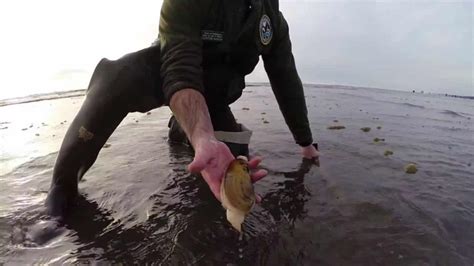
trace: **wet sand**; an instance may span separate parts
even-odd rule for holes
[[[80,183],[81,198],[76,209],[67,220],[65,227],[53,228],[42,212],[52,170],[62,138],[82,101],[82,96],[0,107],[0,139],[2,143],[0,181],[0,263],[26,264],[37,263],[83,263],[100,261],[110,263],[142,263],[223,265],[228,264],[265,265],[472,265],[474,261],[474,169],[472,165],[474,146],[474,100],[434,95],[350,87],[306,85],[305,89],[313,133],[322,153],[318,166],[301,160],[298,147],[294,143],[268,86],[248,86],[241,99],[231,107],[238,120],[254,131],[250,152],[264,157],[263,167],[269,170],[269,175],[255,186],[263,198],[262,204],[255,207],[245,223],[244,241],[238,242],[238,235],[226,221],[224,210],[212,196],[202,178],[186,173],[186,165],[192,161],[192,152],[188,147],[167,144],[167,123],[170,113],[168,108],[155,109],[149,114],[134,113],[128,116],[107,143],[96,163]],[[41,241],[36,237],[49,229],[55,237]],[[405,166],[415,163],[418,171],[413,174],[405,173]],[[336,125],[340,130],[327,129]],[[394,152],[386,157],[386,150]]]

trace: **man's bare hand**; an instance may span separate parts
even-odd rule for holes
[[[320,152],[311,144],[311,145],[303,147],[302,148],[302,153],[303,157],[307,159],[311,159],[318,158],[320,156]]]
[[[188,165],[188,170],[193,173],[201,173],[205,181],[206,181],[215,197],[220,201],[220,186],[224,175],[230,163],[234,158],[228,147],[223,143],[214,139],[206,139],[196,143],[194,147],[195,151],[195,156],[193,162]]]
[[[213,138],[209,139],[204,139],[197,142],[195,146],[195,156],[193,162],[188,165],[188,171],[195,173],[201,173],[205,181],[206,181],[215,197],[220,201],[221,200],[220,191],[222,180],[231,161],[235,159],[227,146],[223,143]],[[252,181],[255,182],[266,176],[268,171],[261,169],[251,172]],[[255,170],[261,161],[261,158],[257,157],[249,161],[249,168]],[[258,203],[261,199],[257,194]]]

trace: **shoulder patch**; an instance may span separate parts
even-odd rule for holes
[[[260,32],[260,39],[262,44],[264,45],[268,45],[271,41],[273,34],[273,30],[271,24],[270,18],[266,15],[263,15],[260,20],[260,26],[259,24]]]

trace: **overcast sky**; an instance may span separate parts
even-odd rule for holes
[[[281,9],[289,23],[295,57],[302,82],[356,85],[402,90],[421,90],[433,92],[468,95],[474,95],[473,82],[473,1],[294,1],[281,1]],[[80,89],[86,87],[95,64],[103,57],[117,58],[126,53],[146,47],[155,39],[158,32],[159,13],[161,1],[144,0],[134,1],[90,0],[76,1],[54,0],[18,0],[14,1],[2,1],[0,8],[1,47],[0,52],[0,98],[4,98],[64,89]],[[260,65],[246,81],[267,81],[264,71]]]

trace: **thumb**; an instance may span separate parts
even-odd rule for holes
[[[200,156],[195,156],[194,160],[188,166],[188,171],[192,173],[198,173],[205,169],[207,164],[206,159]]]

